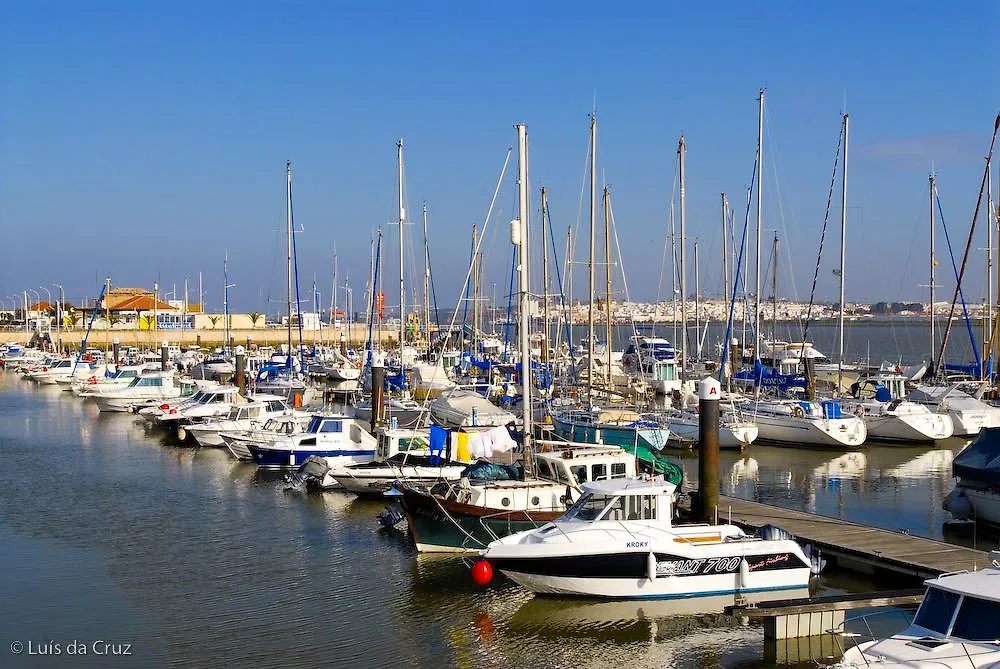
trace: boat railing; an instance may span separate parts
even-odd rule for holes
[[[878,637],[872,628],[871,619],[877,619],[902,618],[904,629],[912,624],[914,618],[907,612],[900,609],[889,609],[878,612],[848,618],[835,628],[828,630],[838,647],[841,657],[848,650],[872,641],[877,641],[886,636]],[[863,650],[859,653],[867,666],[871,662]],[[849,639],[854,640],[850,648],[846,647],[846,640],[843,644],[840,639]],[[857,628],[863,626],[864,632],[850,631],[850,627]]]
[[[563,511],[563,508],[554,508],[535,508],[530,510],[520,510],[502,511],[490,514],[481,515],[478,520],[484,529],[492,538],[495,541],[501,538],[490,526],[489,521],[505,520],[509,522],[512,521],[520,521],[520,517],[523,516],[523,520],[532,524],[534,530],[552,521],[540,521],[531,517],[531,513]]]

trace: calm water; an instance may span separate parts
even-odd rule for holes
[[[926,360],[930,358],[929,326],[927,321],[896,319],[847,322],[845,326],[845,362],[868,362],[877,365],[883,360],[907,364]],[[836,361],[839,348],[837,336],[838,328],[834,322],[811,323],[806,339],[832,360]],[[954,321],[949,337],[948,352],[949,362],[965,364],[973,360],[968,332],[964,321]],[[703,350],[708,357],[715,356],[720,343],[725,340],[726,323],[713,321],[709,324],[707,336],[704,336]],[[802,341],[803,329],[799,323],[778,322],[775,337],[787,341]],[[667,325],[659,325],[652,329],[641,329],[639,333],[663,337],[673,342],[679,341],[679,331]],[[627,345],[632,333],[631,327],[618,326],[613,331],[616,347],[620,349]],[[983,334],[981,324],[975,323],[973,330],[978,348],[982,348]],[[586,337],[587,327],[578,325],[573,328],[574,342]],[[693,322],[689,324],[689,341],[695,346],[695,329]],[[939,347],[944,321],[937,323],[936,342]],[[741,325],[736,323],[733,336],[743,340]],[[601,342],[606,339],[605,330],[597,327],[597,336]],[[770,338],[773,330],[769,322],[764,329],[764,336]],[[753,333],[747,330],[746,340],[752,343]]]
[[[94,666],[190,667],[383,666],[472,667],[767,667],[761,629],[714,615],[677,616],[677,603],[596,603],[532,598],[507,582],[477,590],[461,560],[419,557],[402,535],[380,531],[374,517],[384,506],[338,493],[311,495],[286,491],[281,477],[259,475],[253,466],[232,462],[223,451],[166,446],[126,415],[99,415],[95,408],[55,389],[40,388],[0,373],[0,532],[0,667]],[[723,454],[724,492],[935,537],[941,537],[940,501],[949,489],[948,469],[957,445],[923,449],[875,449],[845,454],[753,447],[746,456]],[[869,590],[880,586],[830,573],[814,584],[816,591]],[[61,648],[60,656],[11,655],[8,648],[14,641]],[[108,643],[107,652],[129,650],[130,657],[94,656],[93,642]],[[73,640],[89,648],[86,658],[67,655]],[[683,461],[689,474],[698,471],[695,460]]]

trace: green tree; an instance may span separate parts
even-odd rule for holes
[[[263,318],[263,313],[253,312],[247,315],[251,319],[252,327],[256,327],[258,322]]]
[[[209,315],[208,318],[212,325],[212,328],[215,329],[218,323],[221,319],[221,316],[217,315]]]

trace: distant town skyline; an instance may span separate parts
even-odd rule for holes
[[[0,9],[0,170],[1,298],[64,287],[69,302],[95,297],[107,276],[117,285],[196,291],[200,271],[208,310],[221,311],[226,254],[233,310],[278,312],[284,300],[285,159],[292,161],[300,295],[309,304],[314,279],[328,308],[336,247],[339,286],[350,285],[359,312],[369,271],[370,237],[383,228],[382,289],[392,308],[399,309],[395,143],[404,140],[407,245],[404,249],[408,303],[422,282],[422,204],[426,201],[435,293],[441,310],[459,305],[475,223],[481,232],[516,122],[528,124],[535,249],[539,246],[538,188],[546,185],[560,271],[564,271],[567,230],[574,236],[573,299],[587,291],[588,206],[585,175],[588,115],[597,109],[599,185],[609,185],[622,267],[614,260],[616,294],[637,301],[670,300],[669,211],[680,214],[675,184],[677,138],[685,136],[689,291],[694,291],[693,244],[698,239],[703,294],[728,295],[722,284],[720,194],[727,192],[741,233],[756,146],[758,88],[766,88],[762,262],[766,273],[775,231],[780,241],[778,295],[802,302],[809,298],[842,112],[851,114],[848,193],[847,302],[928,300],[928,174],[934,169],[955,256],[961,260],[998,105],[999,64],[990,55],[1000,4],[974,1],[948,6],[919,1],[902,7],[854,1],[830,6],[785,2],[751,5],[636,3],[610,9],[594,2],[543,5],[522,16],[506,7],[428,2],[403,5],[302,2],[293,4],[89,1],[77,3],[4,3]],[[509,220],[517,214],[513,156],[483,239],[483,294],[507,295],[510,267]],[[817,300],[837,301],[839,170],[817,283]],[[977,305],[985,296],[985,208],[980,217],[966,276],[966,300]],[[950,299],[955,281],[940,221],[937,230],[939,299]],[[602,293],[604,264],[597,271]]]

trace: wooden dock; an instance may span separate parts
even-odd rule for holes
[[[842,568],[869,574],[885,571],[922,579],[949,572],[980,569],[990,565],[988,553],[931,539],[871,527],[833,518],[725,496],[719,496],[719,522],[731,522],[751,532],[768,523],[788,531],[798,539],[820,549],[824,558]]]

